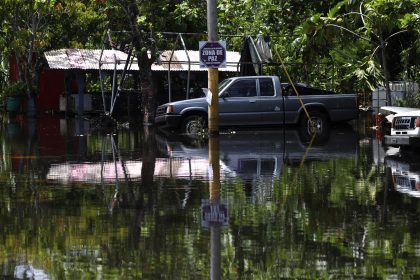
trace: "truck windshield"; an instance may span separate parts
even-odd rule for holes
[[[230,83],[231,79],[225,79],[227,80],[223,80],[219,85],[219,93]]]

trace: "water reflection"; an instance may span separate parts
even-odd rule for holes
[[[0,204],[0,276],[20,278],[35,275],[53,279],[81,279],[85,278],[114,279],[335,279],[398,279],[402,275],[408,279],[417,279],[420,244],[419,199],[395,190],[392,179],[393,172],[398,187],[403,185],[397,175],[408,175],[410,179],[416,177],[418,158],[408,159],[402,155],[386,156],[384,161],[375,159],[375,148],[368,137],[363,138],[351,128],[334,127],[328,133],[314,140],[302,138],[297,129],[223,132],[215,143],[157,132],[152,128],[121,128],[105,133],[96,131],[90,121],[81,129],[74,121],[50,117],[38,119],[32,123],[22,118],[1,125]],[[211,227],[212,217],[226,217],[221,226]],[[227,209],[207,207],[206,201],[224,203]],[[209,222],[203,224],[203,215]],[[219,174],[215,173],[218,164]]]
[[[209,200],[202,200],[201,211],[201,224],[207,224],[210,228],[210,278],[213,280],[221,279],[221,227],[228,224],[227,218],[228,216],[227,205],[220,200],[221,195],[220,160],[220,150],[219,135],[210,135],[208,140],[209,154],[208,153],[209,161],[209,172],[210,176],[209,189]]]
[[[18,265],[15,267],[14,274],[14,278],[17,279],[40,279],[44,280],[51,279],[51,277],[43,271],[43,269],[34,268],[33,266],[29,265]]]
[[[391,155],[385,157],[385,164],[391,177],[391,182],[390,183],[396,191],[415,197],[420,198],[420,155],[413,153],[405,153],[404,152]]]
[[[301,166],[306,162],[331,160],[341,158],[356,159],[358,147],[358,139],[356,134],[350,127],[342,128],[334,128],[322,135],[318,135],[312,142],[302,137],[297,129],[245,131],[240,131],[233,133],[223,133],[218,137],[220,176],[222,180],[235,179],[241,178],[245,185],[245,194],[257,201],[264,201],[271,198],[275,181],[279,178],[285,165],[294,166]],[[159,134],[157,138],[159,151],[174,161],[188,161],[188,169],[187,173],[194,177],[198,176],[205,179],[208,166],[209,147],[205,142],[173,134],[165,135]]]

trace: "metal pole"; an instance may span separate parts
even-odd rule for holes
[[[167,75],[168,82],[169,100],[169,102],[172,102],[172,96],[171,79],[171,64],[175,49],[176,46],[180,36],[178,33],[176,40],[176,41],[172,50],[171,53],[169,61],[168,70],[168,77]]]
[[[102,67],[102,59],[103,53],[105,49],[105,44],[107,36],[109,36],[109,29],[105,34],[101,49],[101,51],[99,59],[99,76],[101,89],[103,105],[104,114],[107,114],[106,108],[104,88],[104,81],[103,79],[101,67]]]
[[[183,47],[187,57],[188,63],[187,81],[186,99],[189,99],[190,83],[191,64],[190,58],[183,38],[181,34],[179,34],[179,37],[181,41]]]
[[[218,68],[208,68],[208,87],[212,94],[211,104],[208,109],[209,112],[208,117],[208,131],[210,136],[219,134],[219,117],[218,78]],[[217,41],[217,0],[207,0],[207,21],[208,37],[208,41]]]
[[[117,65],[117,61],[115,53],[114,54],[114,70],[112,84],[112,90],[110,106],[110,110],[109,115],[112,115],[113,110],[114,106],[114,97],[116,94],[116,83]]]

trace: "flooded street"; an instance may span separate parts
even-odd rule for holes
[[[316,139],[306,139],[297,127],[256,130],[222,131],[216,142],[208,144],[207,139],[189,139],[183,136],[154,129],[120,127],[116,133],[100,131],[88,120],[63,119],[53,116],[45,116],[29,121],[21,116],[1,126],[0,197],[0,276],[5,278],[30,279],[416,279],[420,277],[420,156],[413,153],[401,154],[394,149],[386,149],[379,143],[367,117],[347,126],[335,126]]]

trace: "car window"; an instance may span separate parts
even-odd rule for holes
[[[227,80],[223,80],[219,85],[219,92],[220,92],[229,84],[231,80],[229,79],[225,79]]]
[[[258,169],[258,161],[255,159],[240,159],[238,163],[238,171],[241,173],[246,173],[244,174],[252,173],[257,173]]]
[[[270,78],[261,78],[260,80],[259,78],[260,86],[260,95],[263,96],[274,96],[275,94],[273,82],[274,81]]]
[[[227,96],[232,97],[249,97],[256,96],[256,80],[254,79],[245,79],[241,80],[238,80],[232,83],[226,90]]]
[[[276,167],[276,163],[274,159],[262,159],[261,162],[261,174],[273,174],[273,171],[274,173]]]

